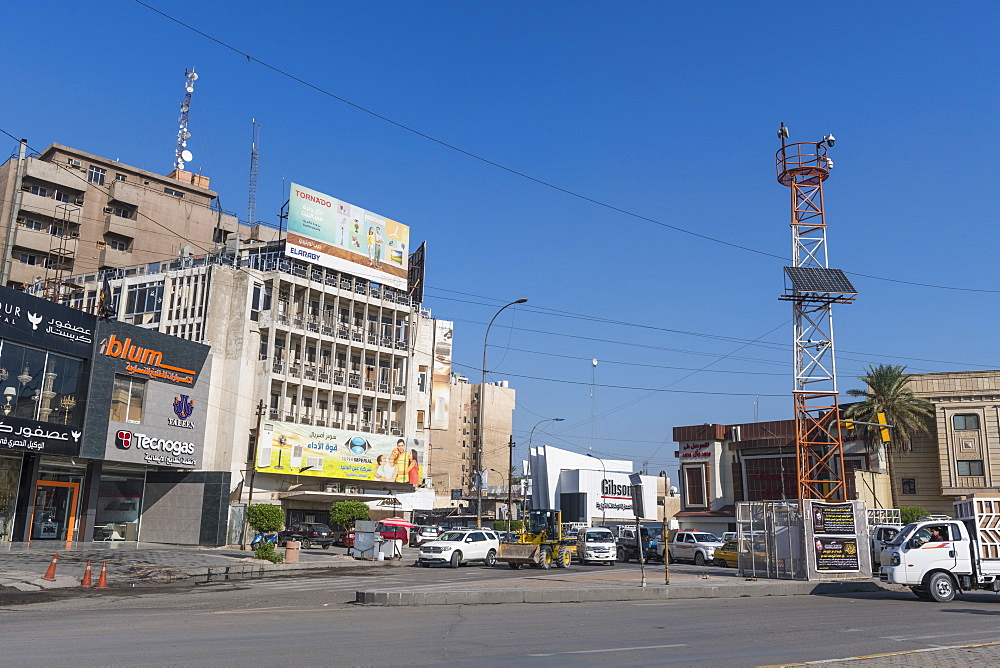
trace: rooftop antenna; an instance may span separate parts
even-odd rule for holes
[[[247,222],[248,226],[253,226],[257,225],[256,203],[256,196],[258,180],[258,152],[260,137],[260,131],[261,125],[255,123],[255,119],[251,118],[252,132],[250,161],[250,173],[248,195],[248,201]]]
[[[174,169],[180,171],[184,170],[185,163],[193,160],[193,155],[187,148],[187,140],[192,136],[188,130],[188,117],[192,95],[194,91],[194,82],[198,79],[198,75],[192,70],[185,70],[185,79],[184,83],[185,95],[180,105],[179,129],[177,133],[177,146],[175,152]]]

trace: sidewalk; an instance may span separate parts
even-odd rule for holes
[[[466,584],[444,583],[362,591],[357,591],[356,602],[364,605],[385,606],[409,606],[465,604],[536,603],[561,603],[607,601],[646,601],[671,599],[718,598],[829,594],[883,591],[883,587],[871,579],[830,582],[808,582],[784,580],[748,580],[734,573],[704,577],[694,574],[671,573],[669,586],[664,584],[664,573],[662,567],[648,569],[646,587],[640,586],[640,574],[634,570],[578,567],[570,569],[537,570],[537,575],[529,577],[517,576],[504,577],[504,569],[499,569],[496,578]]]
[[[108,587],[129,587],[144,584],[164,584],[189,580],[199,582],[259,577],[303,570],[380,566],[388,562],[356,560],[347,556],[345,548],[301,550],[299,564],[275,564],[254,558],[251,551],[241,551],[238,547],[206,548],[147,543],[103,542],[86,543],[46,542],[14,543],[0,545],[0,587],[7,587],[24,592],[79,586],[87,560],[91,561],[93,584],[97,583],[103,562],[107,562]],[[55,581],[42,580],[56,552],[59,556]]]

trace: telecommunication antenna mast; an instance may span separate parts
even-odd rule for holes
[[[833,163],[826,150],[834,145],[835,137],[827,135],[817,142],[786,143],[788,128],[782,123],[778,133],[782,145],[776,156],[777,180],[791,190],[792,267],[785,267],[785,274],[791,285],[779,299],[790,301],[793,307],[794,371],[793,395],[795,414],[798,493],[800,499],[846,500],[846,493],[835,362],[832,305],[853,303],[857,292],[842,270],[829,268],[826,238],[827,227],[823,195],[823,183],[829,176]]]
[[[177,145],[175,151],[174,169],[180,171],[184,170],[185,163],[193,160],[193,155],[187,148],[187,140],[192,136],[188,129],[188,117],[195,82],[199,76],[192,70],[185,70],[185,80],[184,84],[185,94],[180,105],[179,129],[177,135]]]
[[[252,135],[250,161],[250,172],[248,196],[247,226],[253,226],[257,224],[256,205],[256,197],[258,181],[258,153],[261,125],[255,123],[255,119],[251,118],[252,131]]]

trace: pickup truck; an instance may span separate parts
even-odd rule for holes
[[[699,531],[677,531],[669,541],[665,543],[666,555],[670,563],[677,561],[690,561],[699,567],[713,562],[715,549],[723,547],[723,541],[713,534]]]
[[[917,597],[943,603],[952,601],[958,591],[982,590],[1000,592],[1000,542],[995,529],[1000,518],[1000,497],[974,495],[954,503],[955,519],[934,518],[915,522],[904,526],[881,554],[880,580],[885,583],[908,586]]]
[[[617,545],[616,558],[618,562],[626,563],[631,560],[639,561],[640,557],[639,545],[636,539],[636,531],[634,527],[620,526],[617,528],[616,541]],[[658,527],[641,527],[642,557],[646,562],[662,559],[662,529]]]

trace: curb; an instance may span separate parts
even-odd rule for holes
[[[474,605],[520,603],[562,603],[730,598],[778,596],[821,595],[887,591],[876,582],[866,581],[822,582],[799,582],[778,581],[771,583],[760,583],[750,586],[742,584],[702,585],[661,585],[642,587],[568,588],[507,588],[483,591],[404,591],[356,591],[356,602],[363,605],[378,606]]]

